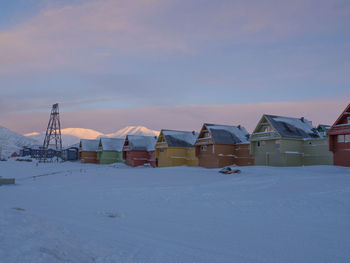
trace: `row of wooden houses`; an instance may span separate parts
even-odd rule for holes
[[[298,166],[307,165],[341,165],[350,166],[350,104],[332,126],[320,125],[316,128],[305,118],[295,118],[271,115],[263,115],[251,135],[242,125],[234,126],[204,123],[199,133],[192,131],[161,130],[159,137],[128,135],[126,139],[102,138],[98,140],[80,140],[79,155],[82,163],[93,163],[108,164],[122,161],[131,166],[149,165],[155,167],[182,166],[200,166],[210,168],[218,168],[230,165],[240,165]]]

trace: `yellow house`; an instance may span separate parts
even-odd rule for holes
[[[180,166],[184,165],[191,166],[198,166],[198,159],[195,155],[195,151],[194,144],[197,138],[198,134],[194,132],[181,131],[169,130],[161,130],[160,134],[155,147],[155,151],[157,162],[158,167]]]

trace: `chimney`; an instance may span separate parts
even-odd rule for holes
[[[238,129],[241,129],[241,125],[238,125]]]
[[[192,134],[195,135],[195,131],[192,131]]]
[[[305,121],[304,117],[302,117],[299,119],[303,122],[305,122]]]

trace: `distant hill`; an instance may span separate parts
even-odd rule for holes
[[[101,132],[92,129],[78,128],[66,128],[61,130],[62,135],[63,147],[78,143],[82,139],[95,139],[101,137],[125,138],[126,135],[138,135],[157,136],[159,135],[159,131],[149,129],[143,126],[128,126],[124,128],[117,131],[113,133],[105,134]],[[42,142],[43,142],[45,135],[44,131],[43,133],[28,133],[24,135],[28,137]]]
[[[2,126],[0,126],[0,151],[1,157],[6,157],[10,156],[13,152],[15,152],[19,153],[19,150],[24,146],[29,146],[34,145],[39,143],[39,142],[32,138],[24,136],[8,129]]]

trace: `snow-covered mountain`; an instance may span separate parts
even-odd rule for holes
[[[112,137],[123,138],[127,135],[138,135],[153,136],[157,136],[159,135],[159,131],[148,129],[147,127],[141,126],[126,126],[125,128],[121,129],[116,132],[108,134],[105,134],[106,137]]]
[[[157,136],[159,135],[159,131],[149,129],[143,126],[128,126],[124,128],[117,131],[113,133],[105,134],[101,132],[92,129],[78,128],[66,128],[61,130],[62,136],[63,145],[66,146],[72,145],[78,143],[82,139],[95,139],[101,137],[106,137],[123,138],[127,135],[138,135]],[[39,133],[36,132],[32,133],[28,133],[24,136],[43,142],[45,136],[45,132]]]
[[[15,152],[19,153],[19,150],[24,146],[28,146],[37,144],[40,143],[32,138],[24,136],[8,129],[4,127],[0,126],[0,151],[1,157],[6,157],[10,156],[13,152]]]

